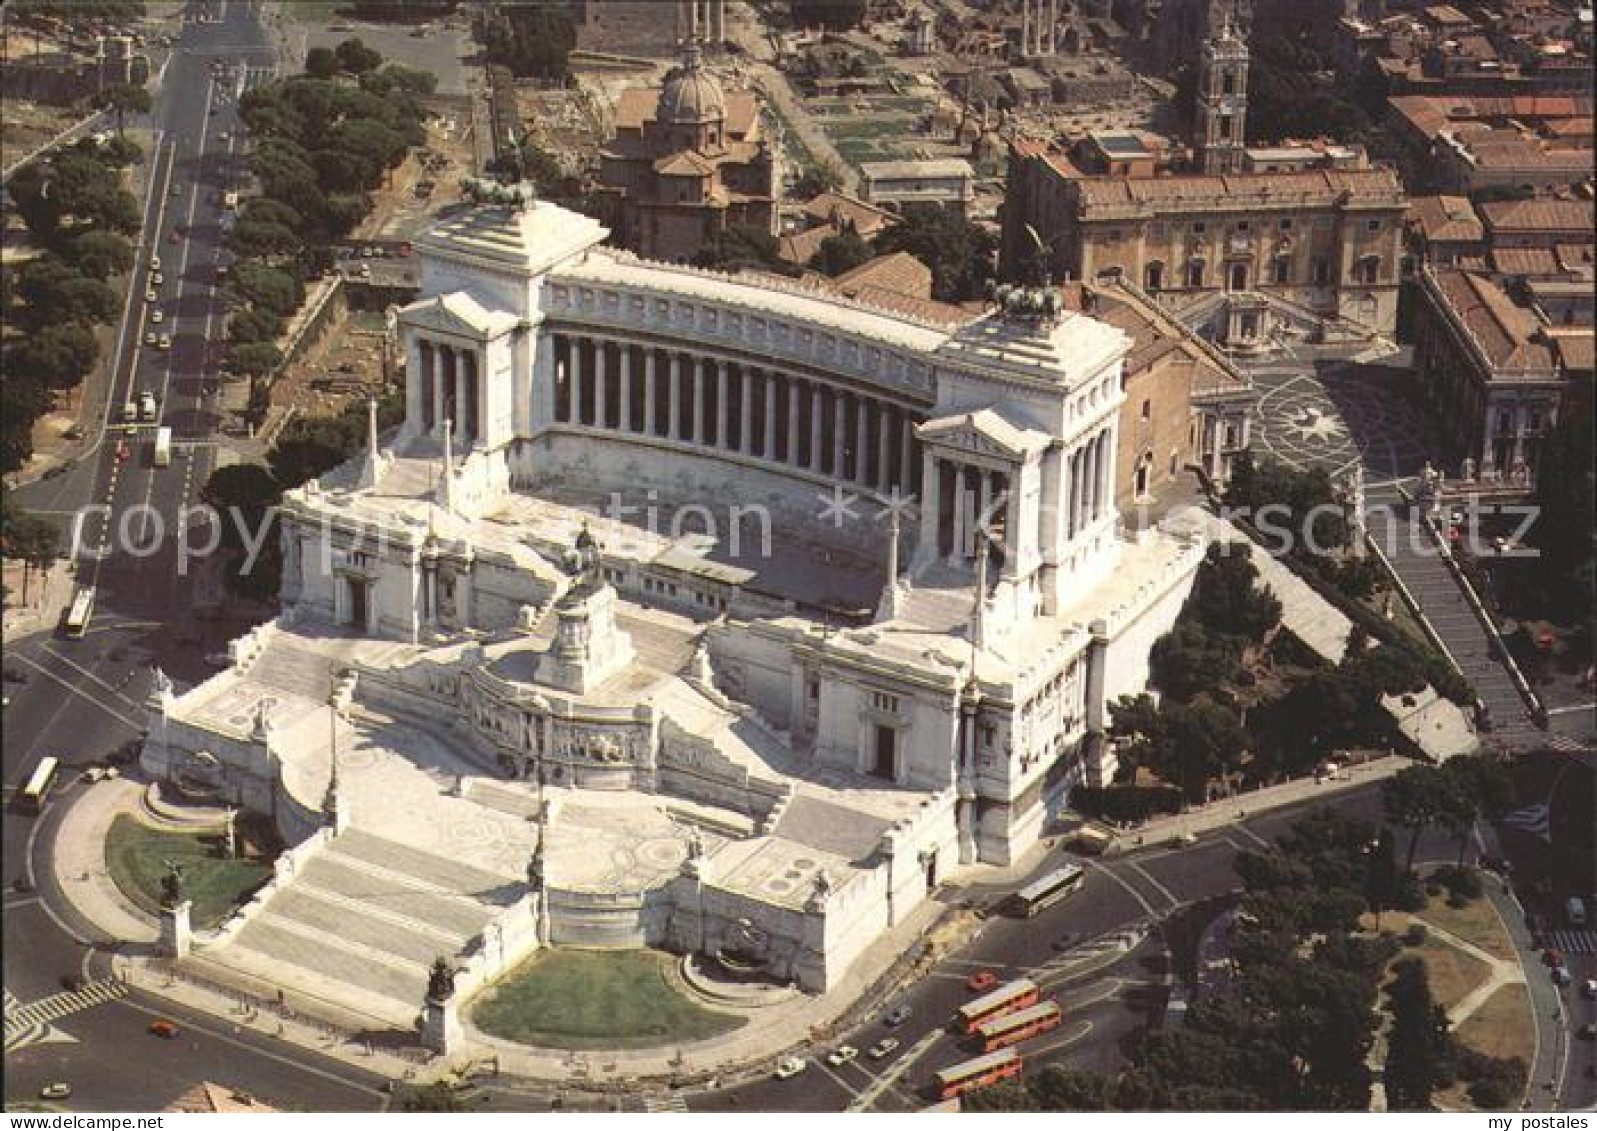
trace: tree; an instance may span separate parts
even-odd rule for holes
[[[258,341],[235,345],[229,349],[229,368],[234,372],[252,377],[263,377],[273,372],[281,364],[282,358],[281,352],[273,343]]]
[[[280,552],[275,531],[262,532],[262,525],[278,521],[271,510],[281,499],[281,487],[268,470],[258,464],[233,464],[216,469],[201,490],[201,499],[217,512],[221,527],[220,547],[228,562],[226,584],[230,591],[254,598],[268,597],[277,591],[281,573]],[[258,557],[251,562],[244,540],[246,531],[260,550]]]
[[[1382,783],[1382,800],[1385,817],[1389,824],[1410,830],[1411,836],[1404,872],[1412,875],[1419,839],[1424,830],[1437,822],[1443,811],[1441,798],[1446,787],[1440,779],[1438,769],[1417,764],[1404,769]]]
[[[778,240],[763,228],[747,224],[730,226],[714,235],[699,251],[694,258],[694,266],[732,272],[745,269],[762,270],[785,270],[786,266],[780,259]]]
[[[910,205],[905,210],[901,221],[877,234],[872,244],[879,255],[904,250],[931,268],[933,275],[933,297],[944,302],[959,302],[980,298],[993,275],[996,241],[986,230],[952,210],[933,205]]]
[[[1280,621],[1281,605],[1268,586],[1259,585],[1259,575],[1251,560],[1251,547],[1244,543],[1216,544],[1210,546],[1195,579],[1189,603],[1198,622],[1211,633],[1235,635],[1249,642],[1257,642]]]
[[[107,87],[100,93],[99,104],[112,110],[116,117],[118,137],[125,135],[125,116],[127,112],[148,113],[152,107],[152,100],[148,90],[142,86],[128,83],[118,83]]]
[[[829,276],[837,277],[871,260],[874,256],[870,246],[860,235],[852,222],[845,221],[839,233],[823,240],[807,265]]]
[[[231,246],[239,255],[249,258],[292,255],[301,245],[301,239],[293,230],[275,222],[251,220],[240,220],[234,227],[230,237]]]
[[[1242,647],[1235,637],[1210,634],[1202,625],[1182,618],[1169,633],[1156,640],[1150,652],[1150,673],[1153,683],[1174,702],[1187,702],[1201,694],[1212,693],[1238,673]]]
[[[1392,1016],[1384,1075],[1388,1109],[1394,1111],[1433,1111],[1432,1097],[1434,1090],[1444,1083],[1450,1042],[1446,1012],[1433,998],[1424,964],[1417,957],[1406,957],[1393,966],[1393,980],[1387,988],[1388,1008]]]
[[[303,301],[303,285],[297,277],[285,271],[254,261],[243,261],[236,266],[229,281],[229,289],[255,307],[280,319],[287,318]]]
[[[24,563],[22,599],[26,604],[30,572],[36,570],[45,571],[59,555],[59,531],[55,525],[39,515],[23,512],[11,518],[5,533],[5,556]]]
[[[576,30],[569,13],[564,6],[529,5],[500,8],[500,18],[488,22],[484,38],[485,52],[488,62],[507,66],[515,76],[563,80],[569,75],[568,57],[576,45]]]
[[[28,371],[36,379],[53,388],[69,388],[75,385],[91,370],[99,355],[99,346],[91,327],[80,322],[63,322],[40,329],[17,347],[14,363]]]
[[[1379,931],[1382,912],[1396,905],[1401,879],[1397,866],[1395,842],[1389,830],[1383,829],[1374,845],[1368,853],[1364,892],[1366,903],[1369,909],[1375,916],[1375,929]]]
[[[825,192],[835,192],[842,188],[845,180],[844,172],[835,161],[829,158],[820,158],[811,163],[797,181],[794,188],[794,195],[801,199],[808,199]]]
[[[91,230],[81,233],[68,242],[65,252],[68,261],[81,273],[91,278],[104,280],[114,275],[122,275],[132,270],[135,260],[134,249],[128,240],[112,232]]]
[[[865,17],[868,6],[867,0],[789,0],[793,22],[800,27],[820,26],[832,31],[842,31],[859,26]]]
[[[1495,819],[1508,813],[1516,804],[1516,792],[1513,780],[1505,765],[1490,755],[1477,754],[1455,756],[1442,763],[1438,770],[1445,787],[1442,792],[1445,807],[1440,817],[1459,842],[1458,865],[1463,866],[1470,836],[1478,822],[1484,818]]]
[[[1154,768],[1164,780],[1180,785],[1189,803],[1200,804],[1207,800],[1207,788],[1209,781],[1240,766],[1247,744],[1247,738],[1236,717],[1231,711],[1209,700],[1201,699],[1191,704],[1175,704],[1166,709],[1168,745],[1161,760]]]
[[[334,49],[335,58],[339,69],[345,72],[358,75],[373,70],[382,65],[383,57],[380,53],[364,44],[358,37],[341,41]]]
[[[317,46],[309,49],[305,58],[304,70],[306,74],[323,79],[332,79],[339,71],[339,61],[333,49],[325,46]]]

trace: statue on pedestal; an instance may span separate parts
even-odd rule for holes
[[[443,1005],[454,995],[456,973],[444,957],[438,956],[430,971],[426,995],[428,1002]]]
[[[1471,483],[1475,482],[1477,465],[1475,460],[1470,457],[1466,457],[1463,462],[1461,470],[1461,478],[1464,482]]]
[[[183,868],[173,860],[164,860],[166,871],[161,880],[161,905],[163,909],[173,909],[184,903],[186,896],[183,879]]]

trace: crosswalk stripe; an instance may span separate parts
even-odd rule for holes
[[[1597,932],[1586,930],[1553,930],[1545,934],[1547,945],[1571,954],[1590,954],[1597,953]]]
[[[22,1006],[8,990],[5,1000],[5,1048],[9,1052],[33,1042],[49,1030],[50,1023],[62,1018],[126,996],[129,990],[126,984],[117,979],[108,979],[90,983],[78,990],[60,993]]]

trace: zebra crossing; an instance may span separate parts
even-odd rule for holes
[[[1560,929],[1543,932],[1545,947],[1559,949],[1566,954],[1590,954],[1597,953],[1597,931]]]
[[[24,1005],[8,989],[4,995],[5,1028],[4,1051],[10,1053],[35,1044],[72,1039],[53,1027],[51,1023],[60,1019],[124,997],[129,993],[128,985],[118,979],[106,979],[89,983],[78,990],[61,993]]]

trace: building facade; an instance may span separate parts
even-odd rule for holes
[[[765,129],[756,97],[749,91],[727,92],[704,65],[698,46],[690,45],[681,64],[668,73],[662,87],[624,91],[616,113],[615,136],[601,152],[600,189],[618,198],[619,242],[640,254],[665,261],[685,262],[717,235],[734,226],[751,226],[775,235],[781,170],[779,148]]]

